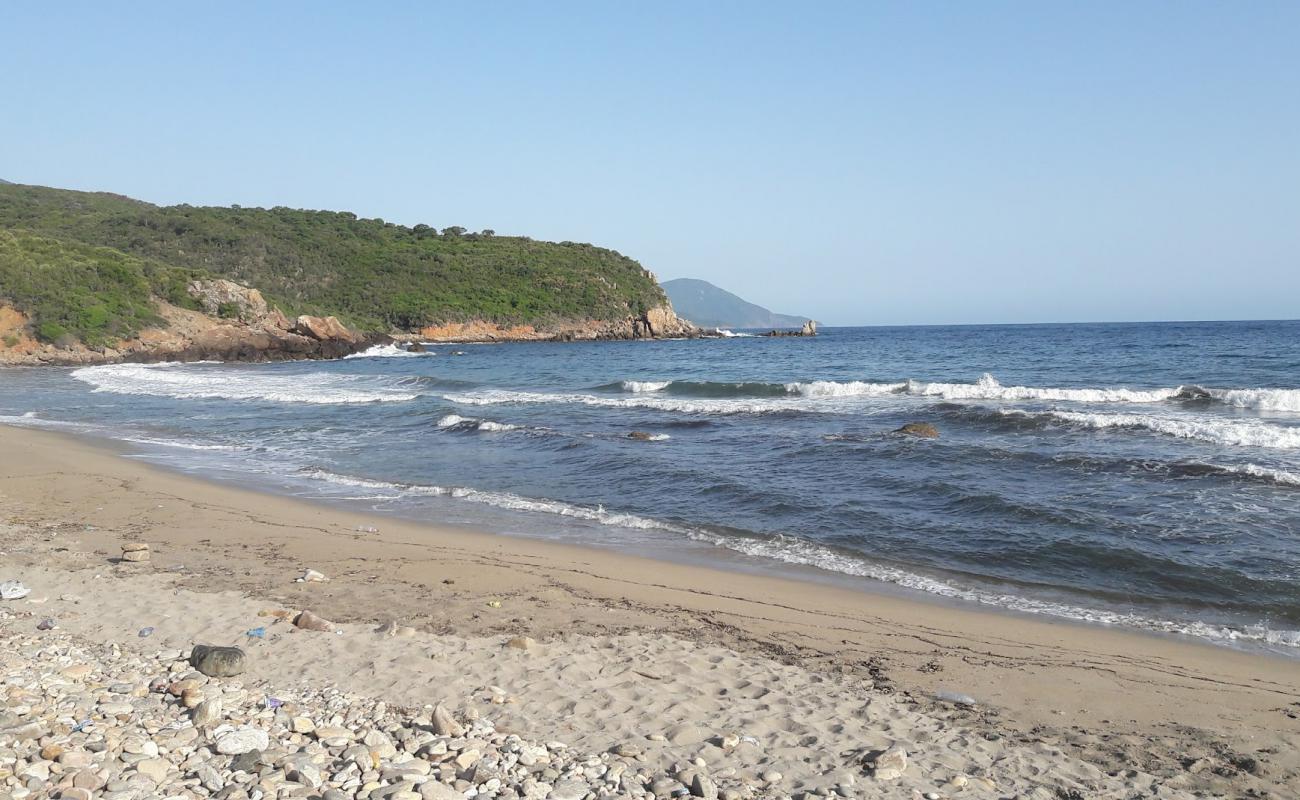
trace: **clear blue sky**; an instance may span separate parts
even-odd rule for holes
[[[798,3],[714,2],[307,3],[6,3],[0,11],[0,177],[19,182],[119,192],[151,201],[343,209],[407,224],[422,222],[605,244],[636,258],[662,278],[701,277],[779,311],[812,315],[831,323],[922,323],[1299,317],[1300,297],[1300,2],[1029,2]]]

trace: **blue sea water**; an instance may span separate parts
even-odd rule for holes
[[[219,479],[369,508],[377,514],[471,524],[495,530],[879,588],[885,586],[1008,610],[1118,625],[1300,655],[1300,322],[830,328],[817,338],[432,346],[420,356],[387,347],[340,361],[258,365],[139,365],[0,370],[0,422],[60,428],[126,440],[140,457]],[[936,424],[940,438],[919,439],[890,432],[913,420]]]

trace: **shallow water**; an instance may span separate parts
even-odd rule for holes
[[[797,564],[870,585],[880,580],[921,592],[1028,612],[1143,628],[1295,654],[1300,646],[1300,322],[833,328],[814,339],[731,338],[697,341],[433,346],[422,356],[380,347],[369,358],[273,365],[132,365],[0,372],[0,414],[13,424],[76,428],[134,442],[147,457],[182,469],[295,494],[327,497],[409,517],[470,523],[502,531],[696,558],[712,554],[771,568]],[[943,433],[936,441],[889,434],[908,421],[932,421]],[[650,442],[627,438],[632,430],[650,434]]]

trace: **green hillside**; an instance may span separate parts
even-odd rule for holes
[[[282,208],[161,207],[117,195],[0,184],[0,230],[12,234],[0,262],[0,297],[35,315],[37,326],[50,321],[91,339],[140,326],[141,317],[119,301],[127,283],[174,297],[177,279],[188,274],[224,277],[256,288],[288,314],[336,315],[353,326],[372,331],[411,330],[430,324],[478,319],[505,324],[620,319],[666,302],[654,278],[636,262],[612,250],[571,242],[555,243],[424,226],[406,227],[349,213]],[[81,285],[90,293],[89,307],[108,309],[106,324],[75,324],[69,308],[59,309],[58,297],[77,304],[86,300],[70,290]],[[33,282],[16,276],[33,274],[33,259],[69,291],[37,298]]]

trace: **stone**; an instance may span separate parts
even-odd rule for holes
[[[92,792],[85,788],[77,787],[63,788],[59,795],[60,800],[92,800],[93,796]]]
[[[55,761],[63,754],[64,748],[57,744],[49,744],[41,748],[39,754],[42,759],[49,761]]]
[[[588,784],[579,780],[565,780],[555,783],[547,796],[548,800],[582,800],[591,790]]]
[[[538,645],[537,641],[530,637],[526,636],[517,636],[506,642],[506,647],[525,651],[535,649]]]
[[[122,544],[122,560],[129,562],[148,562],[150,559],[150,549],[148,543],[134,542]]]
[[[653,435],[647,432],[641,431],[633,431],[628,434],[626,438],[639,441],[649,441],[653,440]]]
[[[307,568],[298,580],[300,582],[314,583],[323,582],[327,582],[329,579],[322,573],[314,569]]]
[[[773,784],[781,782],[784,777],[782,773],[776,770],[768,770],[762,773],[761,778],[764,783]]]
[[[209,727],[221,720],[224,714],[221,699],[204,700],[194,708],[191,717],[192,724],[197,728]]]
[[[79,664],[62,670],[62,675],[70,679],[79,681],[89,676],[94,670],[94,666],[87,664]]]
[[[146,776],[156,784],[163,783],[167,775],[171,768],[170,762],[160,758],[150,758],[136,764],[136,769],[137,773]]]
[[[352,742],[355,737],[355,733],[345,728],[328,726],[330,727],[319,727],[315,729],[314,734],[318,741],[328,747],[333,747],[342,746]]]
[[[419,796],[425,800],[465,800],[464,794],[449,786],[440,782],[431,780],[424,783],[419,787]]]
[[[443,704],[439,703],[435,708],[432,715],[432,725],[436,733],[443,736],[458,737],[463,736],[465,731],[463,725],[456,721]]]
[[[299,629],[322,632],[332,632],[337,628],[333,623],[319,616],[308,610],[303,610],[294,620],[294,625]]]
[[[314,732],[316,728],[314,722],[309,718],[301,716],[297,716],[292,718],[290,725],[291,730],[295,733],[304,734],[308,734]]]
[[[895,745],[885,750],[876,754],[872,760],[873,776],[880,780],[893,780],[902,776],[907,766],[907,753],[901,746]]]
[[[190,663],[197,671],[209,677],[232,677],[243,673],[246,665],[246,654],[241,648],[229,646],[195,645],[191,652]]]
[[[261,750],[254,749],[237,755],[232,759],[229,768],[232,773],[237,772],[253,773],[257,771],[263,760]]]
[[[225,732],[216,737],[216,748],[218,753],[229,755],[236,755],[249,753],[255,750],[265,750],[269,744],[269,739],[265,730],[249,727],[243,727]]]
[[[181,697],[182,705],[188,709],[193,709],[205,701],[206,697],[203,691],[197,688],[192,688],[184,691]]]
[[[898,434],[907,435],[922,438],[939,438],[939,432],[937,427],[930,423],[918,422],[910,422],[893,431]]]
[[[691,792],[694,796],[708,800],[717,800],[718,796],[718,788],[712,779],[708,776],[697,772],[691,784]]]

